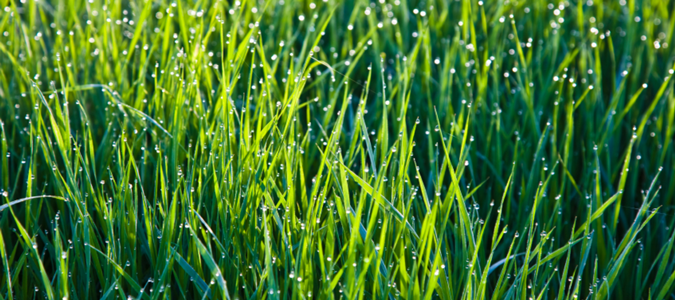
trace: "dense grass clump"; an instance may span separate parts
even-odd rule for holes
[[[104,0],[0,0],[0,299],[598,299],[675,299],[675,260],[675,97],[673,87],[675,1],[663,0],[480,0],[313,0]]]

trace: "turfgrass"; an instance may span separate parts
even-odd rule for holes
[[[0,194],[0,299],[430,299],[674,299],[675,166],[675,102],[672,79],[675,2],[651,0],[589,1],[492,0],[430,1],[209,1],[0,0],[0,117],[1,121]]]

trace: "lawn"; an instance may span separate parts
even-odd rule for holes
[[[0,299],[510,299],[675,299],[675,96],[673,92],[675,1],[667,0],[343,0],[0,0]]]

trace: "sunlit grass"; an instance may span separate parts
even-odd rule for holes
[[[672,84],[674,1],[523,1],[503,0],[419,1],[387,0],[155,1],[0,0],[0,201],[0,299],[636,299],[675,299],[674,223],[675,219],[675,98]]]

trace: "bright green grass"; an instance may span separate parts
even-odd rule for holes
[[[675,240],[675,98],[673,88],[675,2],[667,0],[548,1],[540,0],[311,1],[133,0],[0,0],[0,113],[2,137],[0,153],[0,299],[609,299],[675,299]]]

